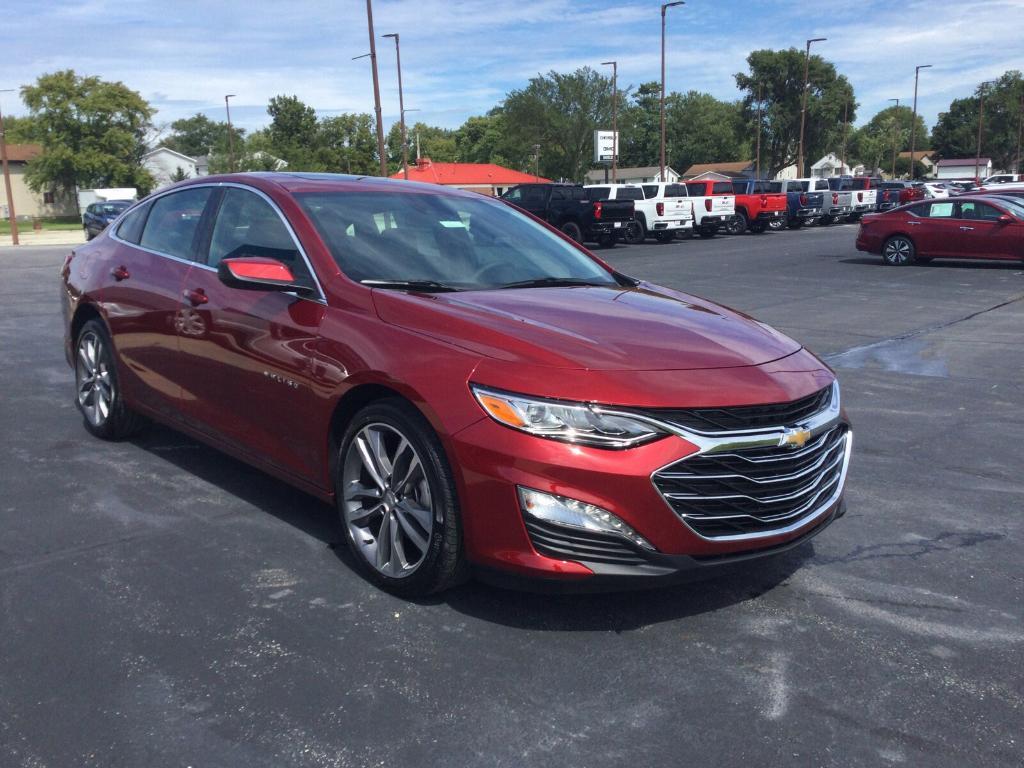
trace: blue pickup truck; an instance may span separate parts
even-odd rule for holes
[[[808,180],[782,180],[769,182],[769,192],[778,193],[785,193],[787,197],[787,213],[786,222],[789,228],[796,229],[806,224],[813,225],[821,218],[824,205],[824,192],[808,192]]]

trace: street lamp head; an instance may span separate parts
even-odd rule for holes
[[[664,16],[666,9],[671,7],[683,5],[685,4],[684,0],[677,0],[674,2],[663,3],[661,6],[661,11]]]
[[[225,99],[236,97],[236,94],[227,94],[226,96],[225,94]]]
[[[815,38],[811,39],[807,40],[808,45],[815,42],[822,42],[827,41],[827,38]]]
[[[601,65],[615,65],[618,63],[615,61],[604,61],[606,62],[601,62]]]
[[[384,38],[395,38],[397,43],[399,37],[399,33],[388,33],[390,34],[385,34],[381,36]]]
[[[918,65],[916,68],[917,72],[918,71],[925,68],[930,68],[934,65],[929,64],[927,65]]]

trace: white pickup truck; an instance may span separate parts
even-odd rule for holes
[[[655,184],[624,184],[586,185],[587,189],[601,190],[601,195],[613,200],[633,200],[635,209],[634,220],[625,233],[624,240],[631,244],[640,244],[649,236],[653,236],[661,243],[670,242],[678,232],[692,230],[693,224],[692,208],[684,187],[679,184]]]
[[[731,182],[709,180],[691,180],[684,183],[693,206],[694,220],[693,229],[704,238],[714,237],[717,232],[730,224],[735,216],[735,197]]]

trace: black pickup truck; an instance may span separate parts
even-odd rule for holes
[[[634,202],[630,200],[608,200],[608,188],[594,187],[585,189],[580,185],[557,183],[520,184],[506,191],[501,198],[549,223],[577,242],[594,241],[604,247],[611,247],[623,236],[634,217]]]

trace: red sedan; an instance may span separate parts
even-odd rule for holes
[[[937,258],[1024,260],[1024,205],[1009,197],[966,195],[953,198],[941,198],[916,203],[883,213],[868,215],[862,218],[856,244],[859,250],[881,255],[886,264],[901,266]]]
[[[281,174],[210,177],[184,182],[139,202],[92,242],[73,251],[62,270],[67,356],[76,373],[76,401],[89,431],[104,439],[126,438],[151,418],[188,433],[337,505],[348,544],[369,579],[402,595],[425,594],[455,584],[471,571],[575,583],[628,585],[663,580],[784,550],[814,535],[840,514],[852,439],[833,372],[798,343],[749,318],[704,300],[626,277],[553,229],[501,201],[431,185],[333,175]]]

